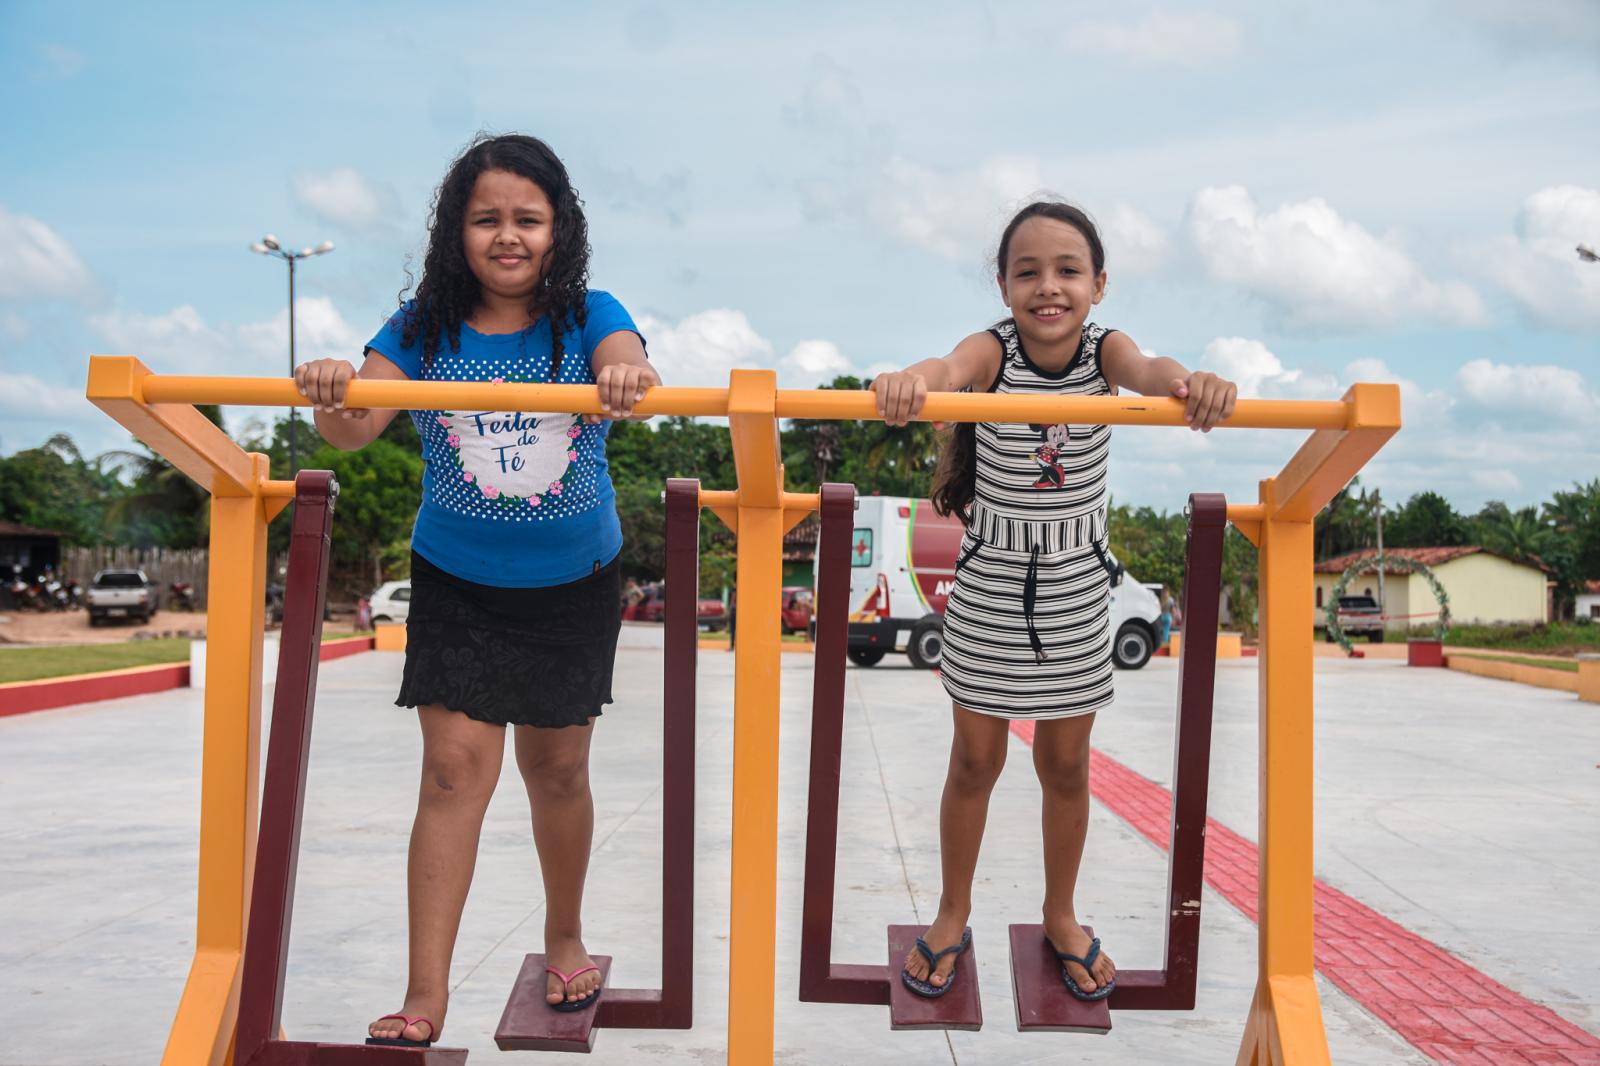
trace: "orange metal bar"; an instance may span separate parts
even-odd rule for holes
[[[226,434],[192,406],[157,405],[144,394],[144,385],[157,380],[138,359],[128,356],[91,356],[86,397],[208,491],[218,495],[251,495],[257,475],[249,457]]]
[[[439,382],[356,380],[349,384],[347,406],[361,408],[559,411],[586,414],[602,414],[597,390],[593,386],[474,382]],[[156,376],[143,382],[144,398],[151,403],[220,404],[251,406],[311,406],[308,400],[298,392],[291,378]],[[664,387],[650,390],[634,410],[643,415],[719,415],[726,414],[728,389]]]
[[[1182,401],[1171,398],[1132,396],[1030,396],[977,393],[930,393],[918,419],[924,421],[960,421],[1061,422],[1124,425],[1185,425]],[[1230,428],[1341,429],[1351,424],[1352,412],[1348,404],[1338,401],[1239,400],[1233,415],[1221,425]],[[779,390],[776,410],[779,418],[847,420],[879,420],[875,398],[870,392],[837,390]]]
[[[1391,384],[1356,384],[1347,392],[1344,401],[1351,408],[1351,421],[1346,428],[1321,430],[1313,434],[1291,459],[1277,478],[1277,504],[1273,514],[1297,521],[1310,521],[1355,475],[1366,463],[1400,429],[1401,419],[1399,387]]]

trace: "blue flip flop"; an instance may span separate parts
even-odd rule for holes
[[[940,959],[947,955],[954,954],[958,961],[961,954],[971,945],[971,930],[968,926],[963,932],[960,942],[935,953],[921,936],[916,939],[915,948],[928,963],[930,977],[937,968]],[[955,981],[956,971],[953,967],[944,985],[938,986],[912,976],[908,970],[902,969],[901,978],[906,987],[915,993],[926,998],[938,998],[947,993]]]
[[[1088,992],[1083,991],[1062,966],[1060,970],[1066,988],[1073,996],[1081,1001],[1092,1002],[1104,999],[1114,991],[1116,984],[1115,978],[1106,984]],[[1090,949],[1085,957],[1081,957],[1054,949],[1054,944],[1047,939],[1047,943],[1059,962],[1071,962],[1080,965],[1086,973],[1092,974],[1092,966],[1101,953],[1101,941],[1097,937],[1092,939]]]

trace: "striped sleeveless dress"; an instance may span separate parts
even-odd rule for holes
[[[1111,575],[1118,569],[1106,547],[1106,477],[1111,427],[1104,425],[1040,425],[981,423],[976,426],[976,484],[952,590],[945,609],[942,679],[949,696],[959,705],[979,713],[1011,719],[1052,719],[1091,713],[1113,702],[1110,620]],[[1003,348],[1002,367],[991,390],[997,393],[1111,395],[1101,367],[1100,346],[1109,329],[1086,322],[1078,350],[1066,369],[1053,373],[1037,367],[1027,356],[1012,320],[991,329]]]

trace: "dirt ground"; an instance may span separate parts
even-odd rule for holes
[[[37,644],[100,644],[168,637],[204,637],[208,618],[205,613],[161,610],[146,624],[129,621],[109,621],[95,628],[89,625],[87,611],[79,610],[54,612],[0,612],[0,643]],[[354,615],[335,611],[331,620],[325,623],[326,628],[350,628]]]

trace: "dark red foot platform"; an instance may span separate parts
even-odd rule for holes
[[[609,982],[610,956],[592,955],[602,974],[602,1000],[585,1010],[565,1012],[553,1010],[545,999],[548,983],[545,954],[527,954],[495,1034],[496,1045],[502,1050],[554,1051],[588,1053],[592,1051],[597,1033],[595,1025],[598,1010],[604,1006],[604,990]]]
[[[936,998],[923,997],[908,989],[900,978],[905,958],[913,950],[916,939],[924,934],[928,927],[915,925],[893,925],[888,928],[890,1030],[954,1030],[977,1031],[983,1026],[974,946],[970,945],[961,955],[952,974],[954,981],[946,995]]]
[[[1041,924],[1014,924],[1009,927],[1014,999],[1018,1030],[1022,1032],[1069,1032],[1105,1035],[1112,1027],[1108,1000],[1085,1002],[1077,999],[1068,992],[1060,975],[1060,966],[1051,949]],[[1092,928],[1085,926],[1085,931],[1093,935]]]

